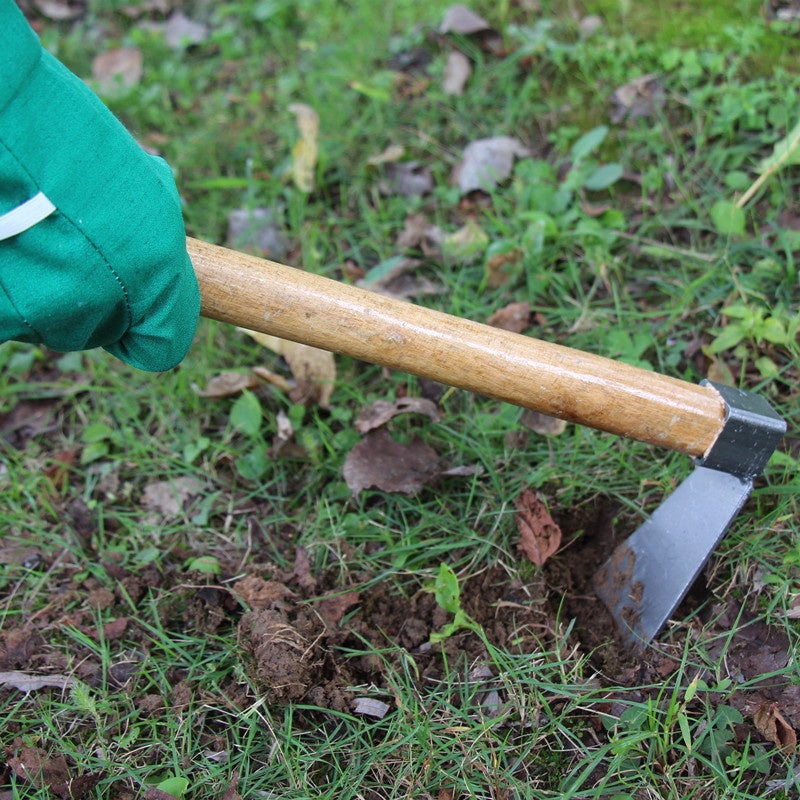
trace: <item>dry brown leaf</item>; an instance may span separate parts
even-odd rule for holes
[[[254,575],[248,575],[233,584],[231,588],[234,594],[252,610],[259,609],[269,609],[282,606],[283,599],[295,595],[290,589],[278,581],[266,580]]]
[[[270,447],[267,451],[267,456],[272,459],[279,458],[284,458],[305,459],[309,456],[305,447],[295,441],[294,431],[290,420],[287,414],[282,409],[278,411],[276,419],[276,434]]]
[[[385,164],[384,171],[385,178],[379,182],[379,189],[382,195],[387,196],[399,195],[405,197],[421,197],[431,192],[434,187],[434,182],[431,168],[416,161],[406,161],[402,162]]]
[[[44,16],[52,20],[59,21],[63,21],[75,19],[84,15],[86,8],[85,2],[78,2],[72,3],[67,0],[33,0],[34,7]]]
[[[612,107],[609,117],[613,123],[617,124],[626,119],[633,120],[653,116],[656,110],[665,104],[666,94],[659,75],[651,73],[636,78],[616,89],[610,96]]]
[[[464,54],[457,50],[454,50],[449,53],[444,69],[442,89],[445,93],[450,95],[461,96],[463,95],[466,84],[472,73],[471,61]]]
[[[515,159],[529,156],[529,151],[518,139],[507,136],[499,136],[472,141],[464,150],[461,161],[454,173],[462,195],[477,190],[488,191],[511,175]]]
[[[399,492],[410,495],[415,494],[439,474],[439,456],[433,449],[416,437],[408,446],[395,442],[384,428],[379,428],[368,433],[347,455],[343,468],[344,478],[349,488],[356,494],[365,489],[374,488],[389,492]]]
[[[246,250],[274,260],[282,260],[286,258],[292,244],[285,234],[275,211],[269,207],[235,209],[227,214],[227,241],[229,246],[235,249]]]
[[[182,476],[172,480],[156,482],[148,485],[144,488],[141,500],[142,506],[148,511],[170,516],[182,513],[185,503],[202,492],[205,487],[201,481],[189,476]]]
[[[225,371],[211,378],[204,389],[196,390],[197,396],[209,399],[219,399],[237,395],[246,389],[250,390],[256,388],[260,383],[258,378],[251,372],[243,372]]]
[[[405,155],[405,146],[395,144],[393,145],[388,145],[381,153],[370,156],[367,160],[367,165],[374,167],[399,161]]]
[[[220,800],[241,800],[241,796],[238,792],[238,784],[239,774],[238,770],[234,770],[231,775],[231,778],[227,787],[223,793]]]
[[[122,637],[127,629],[129,620],[125,617],[120,617],[111,621],[103,626],[103,638],[107,641],[118,639]]]
[[[528,302],[520,301],[522,302],[513,302],[498,310],[491,315],[487,321],[489,325],[513,332],[517,333],[521,333],[530,327],[531,315],[531,308]]]
[[[47,788],[51,793],[62,799],[79,800],[87,796],[105,776],[104,772],[95,773],[72,777],[64,755],[60,755],[50,758],[44,750],[32,747],[20,747],[14,756],[7,759],[7,765],[21,780],[39,788]]]
[[[566,429],[568,423],[564,420],[549,416],[530,409],[523,410],[520,420],[520,424],[529,429],[540,434],[550,436],[557,436],[562,434]]]
[[[490,288],[498,288],[507,284],[511,277],[508,267],[512,268],[517,266],[523,257],[523,251],[519,248],[515,248],[510,251],[505,253],[497,253],[487,258],[486,267],[487,286]]]
[[[385,424],[397,415],[405,413],[420,413],[425,415],[435,422],[440,421],[441,415],[436,405],[433,401],[424,398],[406,397],[393,402],[383,400],[379,400],[367,406],[362,407],[355,425],[356,430],[362,435]]]
[[[295,115],[300,137],[292,149],[292,177],[297,188],[304,192],[311,192],[314,187],[314,172],[318,157],[319,115],[313,108],[303,103],[293,103],[288,106],[288,110]]]
[[[209,28],[206,24],[190,19],[180,11],[176,11],[169,18],[164,27],[164,33],[166,41],[169,47],[179,50],[194,45],[202,44],[208,38]]]
[[[462,4],[454,4],[447,9],[444,16],[439,29],[441,33],[445,33],[452,32],[467,35],[484,31],[490,30],[490,26],[488,22],[476,13]]]
[[[419,248],[425,257],[435,258],[441,255],[441,241],[442,235],[439,227],[431,223],[421,214],[414,214],[407,217],[404,224],[404,228],[397,238],[396,244],[399,249],[404,250]]]
[[[449,263],[455,262],[463,264],[471,264],[484,253],[489,243],[489,238],[485,231],[473,220],[468,220],[465,224],[455,231],[442,237],[442,251]]]
[[[753,719],[755,726],[765,739],[773,743],[786,755],[793,753],[797,745],[797,736],[793,727],[786,721],[778,710],[778,702],[763,703],[755,713]]]
[[[140,83],[143,73],[143,56],[141,50],[135,47],[125,47],[112,49],[98,55],[92,60],[92,77],[100,86],[101,90],[108,92],[124,88],[130,88]]]
[[[531,488],[523,487],[516,501],[517,512],[516,517],[517,526],[520,534],[520,540],[518,547],[529,560],[540,566],[544,564],[547,559],[555,553],[560,545],[562,536],[561,530],[551,517],[543,502]]]
[[[71,677],[62,675],[38,675],[30,674],[20,671],[11,671],[9,672],[0,672],[0,686],[11,686],[22,692],[26,693],[47,687],[51,687],[63,689],[69,688],[75,683],[75,679]]]
[[[259,332],[239,328],[245,333],[267,348],[284,357],[291,370],[297,385],[289,394],[292,401],[299,404],[316,403],[323,408],[328,408],[336,377],[336,368],[333,353]]]
[[[297,546],[295,550],[294,574],[300,586],[305,590],[309,591],[314,589],[317,582],[311,572],[311,567],[307,551],[304,547]]]
[[[318,610],[320,615],[324,621],[330,624],[335,625],[339,623],[348,609],[359,602],[360,596],[359,591],[349,591],[351,592],[340,593],[327,596],[320,599],[318,605]]]
[[[800,594],[793,597],[789,604],[786,616],[790,619],[800,619]]]

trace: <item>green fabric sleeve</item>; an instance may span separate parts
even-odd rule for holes
[[[6,213],[42,191],[57,210],[27,230],[0,241],[0,341],[15,340],[40,343],[60,352],[101,346],[136,367],[156,371],[166,370],[181,361],[191,344],[199,312],[199,290],[186,249],[180,202],[170,169],[163,160],[147,155],[86,85],[42,49],[13,2],[0,0],[0,183],[0,214]]]

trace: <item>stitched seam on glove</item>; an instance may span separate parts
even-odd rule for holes
[[[127,330],[133,326],[133,313],[129,293],[120,276],[106,257],[102,250],[74,221],[70,216],[66,214],[57,206],[56,213],[60,214],[62,218],[66,220],[79,236],[91,245],[115,279],[118,284],[123,296],[128,321]],[[39,191],[44,191],[35,178],[2,138],[0,136],[0,144],[11,157]],[[31,329],[36,330],[30,324]]]
[[[0,275],[0,290],[7,299],[11,307],[17,315],[22,323],[35,335],[40,342],[43,341],[44,338],[39,332],[30,322],[17,307],[12,298],[5,288],[2,281],[2,275]]]

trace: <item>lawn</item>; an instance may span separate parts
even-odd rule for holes
[[[0,800],[66,797],[117,800],[577,798],[791,798],[800,794],[795,731],[800,728],[800,680],[796,652],[800,606],[798,379],[800,189],[800,21],[778,3],[567,4],[533,0],[475,3],[468,14],[447,2],[299,0],[22,2],[45,46],[92,87],[146,149],[165,158],[176,173],[188,234],[439,310],[695,382],[707,378],[758,392],[787,420],[789,431],[736,521],[665,630],[640,655],[625,650],[591,584],[595,570],[693,468],[690,458],[343,356],[331,357],[201,318],[189,357],[168,374],[140,373],[101,351],[64,354],[14,342],[0,345]],[[475,174],[483,142],[495,136],[494,174]],[[537,520],[533,546],[521,521]]]

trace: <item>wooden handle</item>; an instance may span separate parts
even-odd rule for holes
[[[186,244],[200,284],[203,316],[292,340],[438,381],[577,423],[700,457],[709,450],[723,426],[724,402],[713,388],[685,382],[612,360],[438,312],[279,264],[189,238]]]

